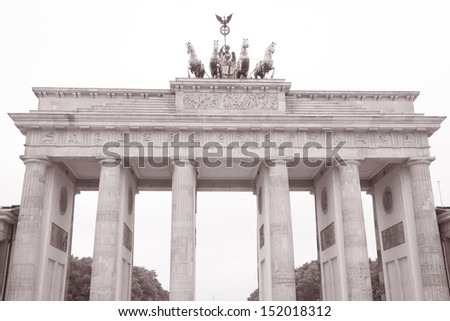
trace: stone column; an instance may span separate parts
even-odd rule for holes
[[[25,158],[24,162],[26,166],[22,194],[19,216],[16,233],[15,243],[10,268],[11,272],[8,281],[6,300],[36,300],[37,295],[38,271],[39,260],[41,253],[40,246],[43,210],[45,194],[45,184],[47,168],[50,164],[45,158]]]
[[[449,291],[446,279],[446,275],[437,222],[430,174],[429,169],[429,165],[433,159],[427,158],[421,159],[412,159],[407,163],[410,173],[416,231],[417,242],[419,254],[419,260],[424,296],[424,300],[450,300]]]
[[[372,300],[372,290],[370,274],[368,254],[364,221],[362,203],[359,170],[359,166],[360,162],[356,160],[346,160],[346,165],[339,167],[341,190],[341,195],[342,217],[344,242],[348,295],[348,300],[352,301],[357,300]]]
[[[268,167],[269,189],[270,193],[269,197],[270,201],[269,211],[270,219],[270,235],[271,257],[272,283],[272,300],[281,301],[296,301],[294,257],[291,214],[288,172],[285,160],[276,160],[273,165]]]
[[[121,165],[111,166],[110,160],[100,160],[101,167],[96,220],[91,282],[90,295],[90,300],[94,301],[99,300],[111,301],[115,299],[116,284],[117,272],[118,267],[117,262],[119,235],[120,195],[120,187]]]
[[[170,301],[193,301],[195,298],[195,266],[196,234],[196,222],[195,218],[196,212],[196,178],[197,172],[195,167],[187,161],[181,161],[177,160],[173,165],[172,184],[172,213],[171,236],[171,252],[170,275]]]

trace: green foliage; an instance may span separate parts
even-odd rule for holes
[[[373,301],[380,301],[382,300],[382,296],[383,290],[382,285],[380,281],[379,274],[378,266],[379,262],[377,258],[376,260],[369,259],[372,288]]]
[[[66,300],[71,301],[85,301],[89,300],[90,284],[92,268],[92,258],[88,257],[79,258],[71,256],[69,276],[69,283],[67,295]]]
[[[308,263],[304,263],[301,267],[299,267],[295,270],[296,292],[296,301],[315,301],[320,300],[320,283],[321,285],[319,265],[317,260],[314,260]]]
[[[168,291],[164,290],[157,278],[157,273],[153,270],[150,271],[143,267],[133,267],[132,282],[131,300],[136,301],[164,301],[169,299],[169,295]],[[89,300],[90,286],[92,267],[92,258],[86,257],[80,258],[71,256],[68,291],[66,300],[71,301],[85,301]]]
[[[296,301],[312,301],[321,300],[320,290],[321,286],[321,282],[319,265],[317,259],[304,264],[295,270],[296,292]],[[371,278],[373,293],[373,301],[380,301],[382,298],[382,286],[379,279],[378,270],[378,260],[373,260],[369,260]],[[258,288],[246,299],[249,301],[258,301],[259,297]]]
[[[131,301],[165,301],[169,300],[169,292],[163,289],[160,283],[157,279],[157,273],[153,270],[150,271],[143,267],[133,267],[132,286]]]
[[[247,299],[247,301],[259,301],[259,289],[257,289],[253,291]]]

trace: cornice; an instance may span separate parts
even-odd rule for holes
[[[291,90],[286,97],[288,99],[293,99],[301,101],[376,101],[414,101],[419,96],[420,92],[418,91],[323,91]]]
[[[414,101],[419,95],[420,91],[355,91],[311,90],[290,90],[291,82],[286,82],[282,79],[244,80],[189,79],[179,78],[170,82],[170,89],[137,89],[115,88],[84,88],[62,87],[33,87],[32,89],[37,98],[46,98],[50,97],[57,98],[100,98],[121,99],[159,97],[174,96],[177,91],[219,91],[230,92],[239,90],[250,91],[269,91],[286,92],[286,99],[302,101]]]
[[[75,112],[71,113],[38,111],[30,113],[9,113],[10,117],[14,120],[16,126],[24,133],[35,130],[133,130],[171,130],[180,128],[184,130],[221,130],[232,127],[236,130],[253,130],[314,131],[334,131],[338,130],[350,132],[366,131],[373,132],[424,132],[429,136],[437,130],[445,117],[417,115],[376,115],[372,117],[367,115],[339,115],[321,116],[319,122],[317,116],[293,115],[257,115],[253,114],[245,115],[204,115],[200,116],[193,114],[176,114],[114,113],[88,113]]]
[[[186,92],[209,91],[208,92],[288,92],[292,84],[282,79],[263,79],[259,80],[249,79],[212,79],[176,78],[176,81],[170,81],[170,89],[175,92],[181,91]]]
[[[137,98],[160,97],[174,95],[169,89],[134,89],[112,88],[76,88],[54,87],[33,87],[32,89],[37,98],[46,98],[50,97],[59,98],[101,98],[99,97],[114,99],[112,98],[117,98],[121,99],[126,98]]]

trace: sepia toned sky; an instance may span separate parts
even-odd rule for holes
[[[261,59],[268,44],[275,40],[275,78],[282,78],[292,83],[292,90],[417,90],[421,92],[415,103],[416,112],[436,116],[449,115],[450,71],[450,8],[447,1],[384,1],[285,1],[184,1],[180,0],[152,1],[137,0],[129,1],[19,1],[0,3],[0,91],[1,95],[0,132],[1,153],[0,162],[0,207],[20,203],[24,166],[19,157],[24,151],[24,137],[15,127],[7,112],[26,112],[37,109],[37,99],[31,91],[31,86],[168,89],[170,80],[187,75],[186,41],[193,43],[200,59],[206,64],[211,54],[213,40],[223,41],[215,14],[222,16],[233,13],[227,42],[238,54],[242,38],[249,38],[250,69]],[[256,199],[251,193],[232,193],[202,192],[198,195],[197,234],[197,300],[244,300],[257,287],[256,252]],[[170,232],[171,196],[166,192],[141,192],[136,198],[135,264],[156,270],[164,287],[169,289]],[[291,193],[296,266],[316,258],[313,196],[306,193]],[[432,155],[438,159],[431,166],[436,205],[441,205],[437,181],[440,181],[443,205],[450,205],[450,125],[446,119],[439,131],[430,138]],[[76,201],[73,254],[77,256],[92,256],[96,205],[96,192],[81,192]],[[363,195],[370,257],[375,257],[375,250],[370,197]]]

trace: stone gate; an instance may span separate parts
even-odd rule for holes
[[[439,127],[444,118],[415,113],[413,104],[419,92],[313,91],[291,90],[291,84],[283,80],[183,79],[171,81],[169,90],[74,88],[32,88],[39,100],[39,108],[28,113],[10,113],[15,125],[27,137],[22,159],[26,167],[16,235],[12,248],[6,296],[7,300],[64,300],[71,246],[74,202],[79,191],[98,190],[98,200],[90,300],[128,300],[130,296],[134,241],[134,199],[137,192],[148,190],[172,190],[172,213],[170,291],[170,300],[195,300],[196,192],[206,190],[254,191],[257,207],[257,263],[260,300],[295,300],[295,281],[290,198],[289,191],[308,191],[315,195],[318,247],[323,300],[371,300],[372,295],[361,194],[363,190],[373,196],[373,202],[378,254],[381,261],[387,300],[449,300],[449,293],[433,198],[429,167],[434,158],[430,156],[428,139]]]

